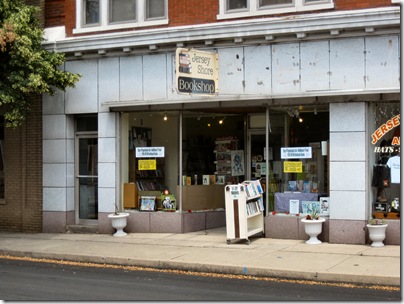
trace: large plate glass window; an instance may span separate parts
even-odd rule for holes
[[[109,0],[109,23],[118,22],[135,21],[136,19],[136,0]]]

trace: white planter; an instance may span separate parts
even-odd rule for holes
[[[322,218],[321,218],[317,220],[308,220],[304,218],[301,220],[305,225],[305,233],[309,235],[310,236],[309,240],[306,241],[306,244],[318,244],[322,243],[321,241],[317,239],[317,237],[322,231],[322,223],[326,220]]]
[[[109,218],[111,219],[112,227],[116,229],[116,232],[112,235],[115,236],[123,236],[127,235],[127,233],[123,231],[123,230],[127,224],[127,218],[129,215],[129,213],[119,213],[117,214],[109,214],[108,217]]]
[[[384,243],[383,242],[386,236],[386,229],[388,225],[387,224],[379,225],[373,225],[367,224],[367,227],[369,231],[369,237],[372,242],[371,246],[374,247],[383,247],[384,245]]]

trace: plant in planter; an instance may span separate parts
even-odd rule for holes
[[[369,237],[372,242],[371,246],[374,247],[383,247],[384,243],[383,242],[386,236],[386,229],[388,225],[384,219],[372,218],[368,221],[367,227],[369,232]]]
[[[322,224],[325,220],[324,218],[320,218],[319,212],[315,210],[311,213],[306,215],[306,217],[301,220],[305,225],[305,233],[309,235],[310,239],[306,241],[306,244],[318,244],[322,243],[321,241],[317,239],[317,237],[322,231]]]
[[[116,229],[116,232],[112,235],[117,236],[124,236],[128,234],[122,230],[127,226],[127,218],[129,215],[129,213],[121,211],[118,207],[116,203],[115,204],[115,211],[113,214],[109,214],[108,216],[111,220],[112,227]]]

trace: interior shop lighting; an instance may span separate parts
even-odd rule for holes
[[[165,122],[166,120],[167,122],[168,117],[167,119],[167,114],[165,113],[163,118]]]
[[[223,119],[219,120],[219,124],[223,124],[223,123],[226,118],[225,116]]]

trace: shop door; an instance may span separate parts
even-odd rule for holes
[[[76,176],[75,180],[76,198],[76,224],[96,224],[98,217],[98,143],[97,134],[80,134],[76,136],[76,165]]]
[[[265,130],[250,130],[248,137],[248,144],[247,167],[248,169],[247,174],[247,178],[250,179],[261,179],[261,178],[265,179],[266,175],[266,168],[265,163],[266,161],[264,155],[266,144],[265,134]]]

